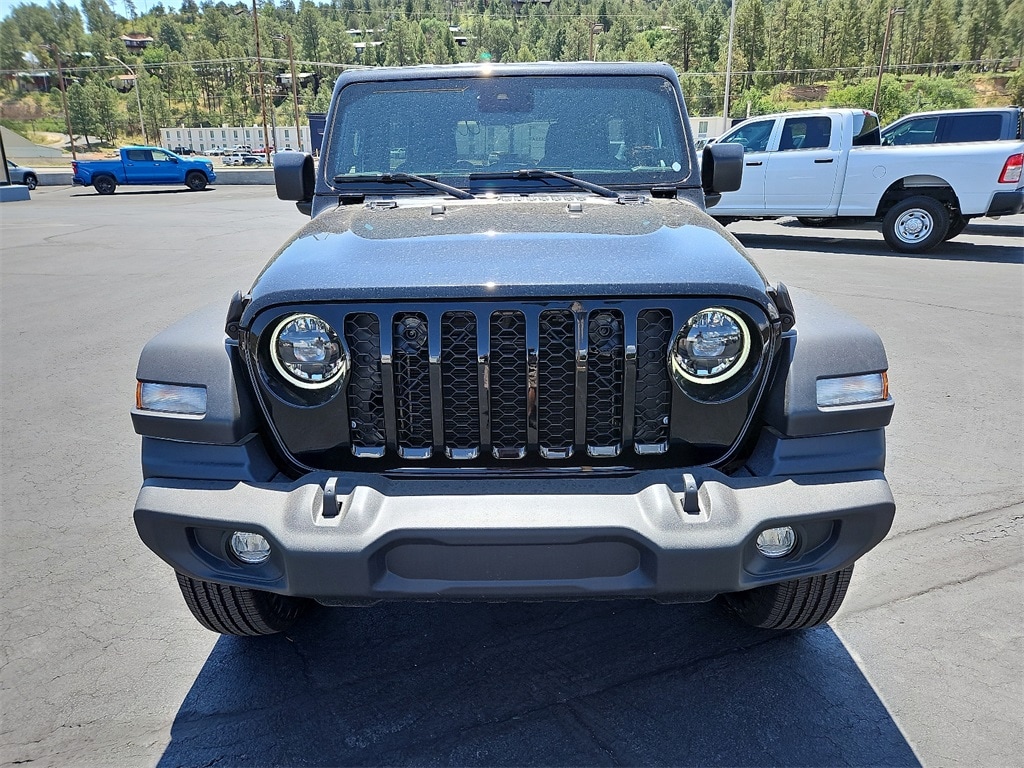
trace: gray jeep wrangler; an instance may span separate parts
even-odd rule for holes
[[[704,211],[740,181],[743,151],[736,145],[712,145],[696,158],[679,82],[668,65],[610,63],[467,65],[347,71],[336,82],[318,167],[309,155],[279,152],[275,161],[277,193],[312,218],[276,253],[248,291],[224,305],[201,310],[155,337],[142,351],[133,421],[142,439],[143,484],[134,512],[141,539],[175,570],[185,601],[201,625],[223,634],[258,635],[285,630],[311,605],[354,606],[381,600],[516,600],[644,597],[671,602],[723,599],[744,620],[763,629],[807,628],[830,619],[844,598],[855,561],[887,535],[895,510],[884,469],[884,429],[892,414],[884,349],[874,332],[811,296],[767,281],[738,242]]]

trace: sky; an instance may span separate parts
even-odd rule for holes
[[[29,0],[0,0],[0,19],[7,17],[14,6],[25,4],[35,4],[43,6],[47,5],[47,0],[38,0],[34,3]],[[107,0],[108,5],[118,14],[127,18],[130,17],[127,6],[123,0]],[[137,13],[142,14],[147,12],[162,0],[134,0]],[[177,9],[180,4],[179,0],[168,0],[163,3],[165,7]],[[75,5],[79,4],[74,0],[67,0]]]

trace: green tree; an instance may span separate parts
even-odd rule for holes
[[[93,103],[86,88],[79,83],[74,82],[67,89],[68,112],[73,131],[84,136],[88,151],[92,150],[90,135],[96,133],[97,118]]]

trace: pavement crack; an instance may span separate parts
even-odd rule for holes
[[[944,527],[963,523],[975,518],[994,513],[1011,509],[1024,504],[1024,499],[1017,499],[1009,503],[969,513],[963,516],[943,522],[905,530],[887,536],[885,540],[891,542],[915,534],[923,532],[933,532]],[[1010,518],[1009,522],[1015,523],[1024,519],[1024,515],[1019,515]]]

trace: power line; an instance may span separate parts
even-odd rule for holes
[[[885,70],[892,71],[897,70],[904,71],[928,69],[944,69],[969,66],[1011,66],[1018,61],[1014,58],[998,58],[919,63],[888,64]],[[849,73],[874,69],[877,65],[866,64],[858,66],[836,67],[813,67],[798,69],[762,69],[733,71],[733,75],[799,75],[821,73]],[[218,59],[154,62],[145,63],[146,69],[150,71],[166,67],[191,67],[222,66],[228,64],[255,64],[255,57],[235,57]],[[307,67],[346,69],[365,69],[374,68],[365,65],[295,59],[295,64]],[[122,67],[109,65],[63,66],[64,72],[93,72],[122,71]],[[680,76],[712,77],[725,75],[725,71],[677,70]],[[0,69],[0,75],[16,75],[28,71],[28,68],[16,69]],[[32,73],[47,74],[56,74],[56,68],[32,67]],[[263,61],[284,66],[290,64],[287,59],[263,57]]]

